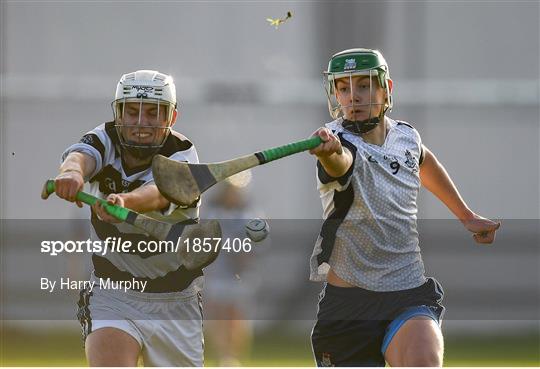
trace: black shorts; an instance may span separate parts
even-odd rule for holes
[[[415,316],[425,316],[431,318],[440,324],[445,309],[441,304],[444,293],[440,284],[434,278],[428,278],[424,284],[416,288],[401,291],[381,292],[371,291],[360,288],[343,288],[326,284],[319,297],[319,310],[317,316],[317,321],[312,332],[312,343],[315,359],[318,366],[385,366],[384,353],[393,336],[405,321]]]

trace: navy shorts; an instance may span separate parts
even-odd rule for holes
[[[326,284],[319,297],[319,310],[317,316],[317,321],[312,332],[312,346],[317,366],[385,366],[384,353],[394,335],[405,321],[416,316],[426,316],[440,324],[445,308],[441,305],[444,293],[440,284],[434,278],[428,278],[424,284],[415,288],[401,291],[381,292],[371,291],[360,288],[343,288]]]

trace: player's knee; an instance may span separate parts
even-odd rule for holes
[[[89,366],[93,367],[98,366],[137,366],[137,360],[139,355],[140,347],[137,341],[128,334],[118,329],[109,327],[99,329],[93,332],[86,338],[85,345],[86,356]]]
[[[415,367],[442,367],[443,359],[443,354],[442,350],[421,348],[419,349],[408,350],[405,355],[403,362],[404,366]]]

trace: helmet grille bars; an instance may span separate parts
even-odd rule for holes
[[[327,69],[323,74],[325,81],[325,88],[327,95],[329,112],[333,119],[343,118],[347,126],[353,128],[354,133],[359,134],[367,132],[372,129],[383,119],[386,112],[391,110],[393,102],[389,85],[389,69],[386,61],[379,50],[356,48],[342,51],[332,56]],[[337,80],[344,78],[348,81],[350,90],[348,97],[351,101],[343,101],[340,96],[341,104],[338,100]],[[352,83],[356,83],[353,79],[358,76],[363,76],[369,78],[369,98]],[[376,97],[374,93],[379,87],[385,90],[384,102],[374,101]],[[357,110],[358,106],[367,107],[369,113],[367,119],[356,121],[358,115],[367,111],[363,108]],[[380,114],[376,117],[372,116],[372,106],[381,106]],[[376,86],[372,81],[376,76],[379,82]],[[363,98],[357,97],[360,92]]]
[[[167,138],[170,133],[176,107],[176,89],[171,76],[152,70],[140,70],[123,75],[117,85],[115,99],[112,103],[116,128],[122,148],[134,156],[143,159],[149,158],[163,147]]]

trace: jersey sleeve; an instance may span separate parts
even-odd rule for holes
[[[101,125],[83,135],[81,139],[76,143],[70,146],[63,152],[61,161],[63,162],[71,152],[79,152],[85,154],[94,158],[96,165],[94,172],[87,177],[91,178],[100,172],[108,155],[108,151],[111,150],[111,142],[104,130],[104,125]]]
[[[420,165],[423,163],[425,155],[424,147],[420,136],[418,132],[419,151],[420,152],[419,157],[418,164]]]
[[[418,147],[418,164],[421,165],[424,159],[425,154],[424,151],[421,136],[417,129],[415,128],[410,124],[406,122],[402,121],[396,121],[397,125],[402,127],[401,128],[410,136],[412,136],[413,140],[414,140]]]
[[[419,154],[418,159],[418,164],[421,165],[424,159],[425,153],[424,153],[422,141],[420,133],[414,128],[413,127],[413,131],[415,138],[415,140],[418,145],[418,150]]]
[[[357,149],[353,144],[344,138],[342,133],[339,133],[338,136],[343,147],[345,147],[352,153],[353,161],[350,167],[346,173],[340,177],[333,177],[328,174],[320,162],[321,161],[317,161],[317,177],[320,184],[324,185],[332,183],[337,181],[341,186],[345,186],[348,182],[353,172],[356,158],[356,153]]]

